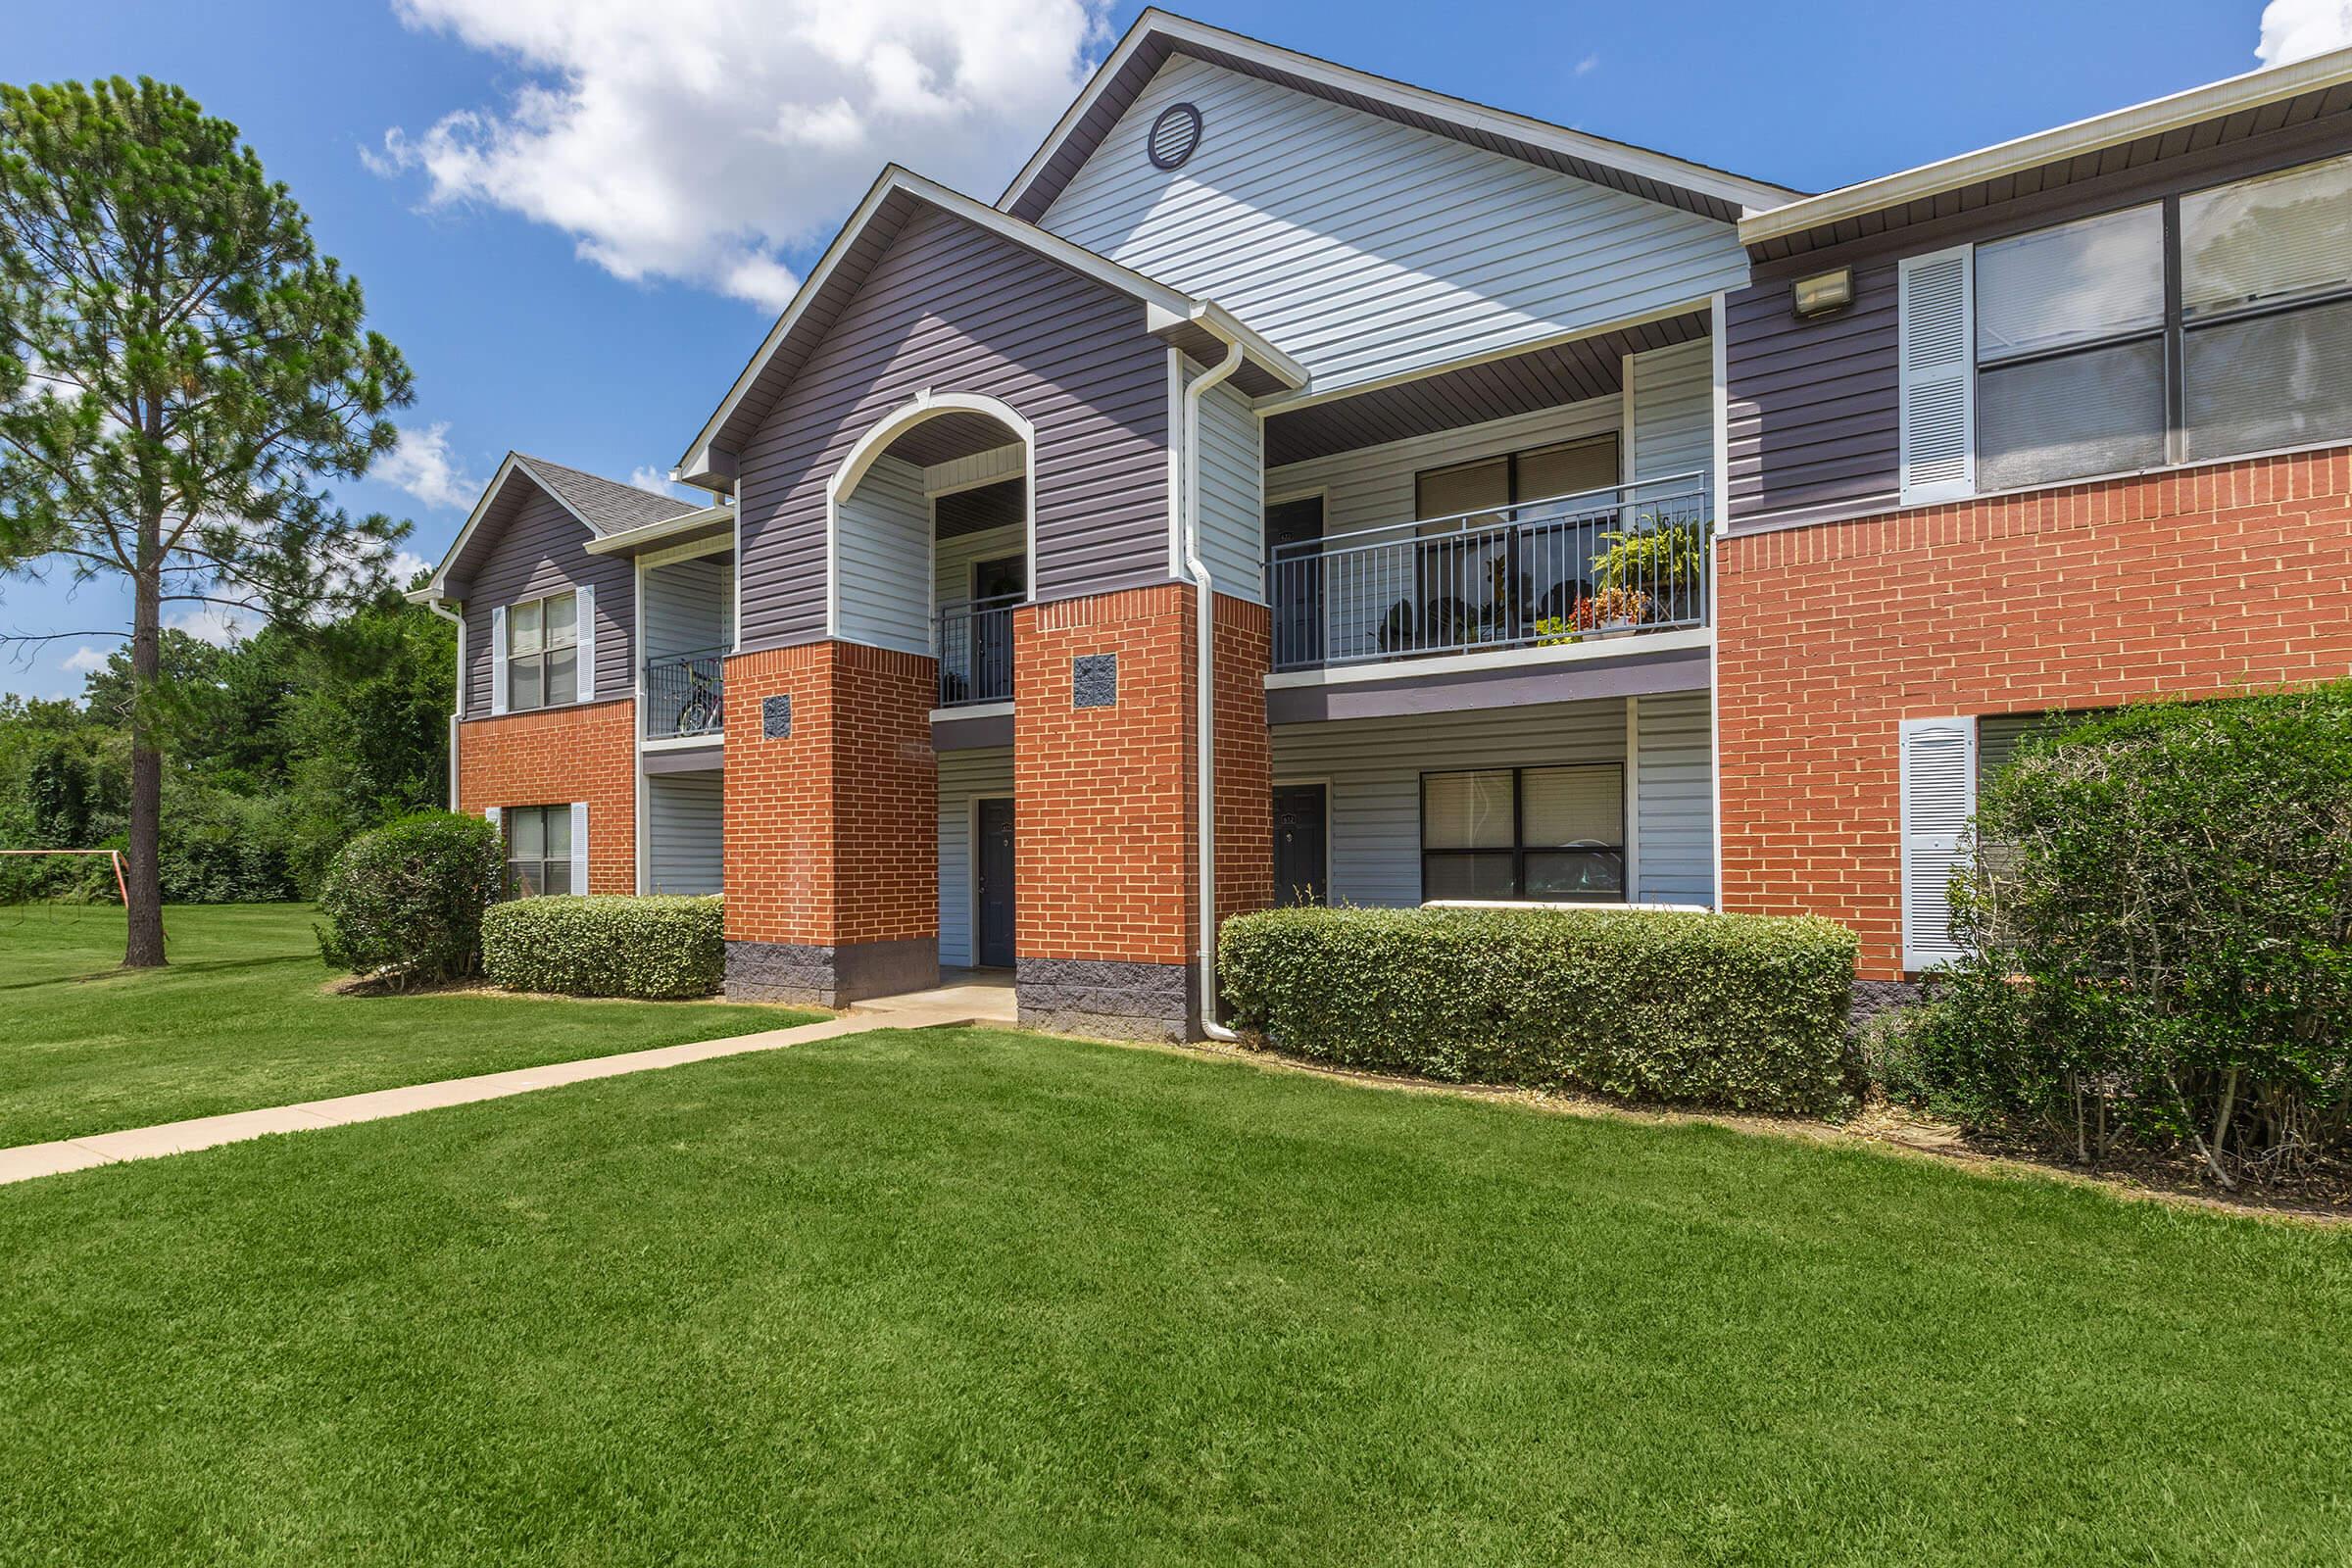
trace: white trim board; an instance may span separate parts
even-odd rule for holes
[[[1262,678],[1267,690],[1340,685],[1513,668],[1540,667],[1714,647],[1713,629],[1697,627],[1546,647],[1543,646],[1271,673]]]

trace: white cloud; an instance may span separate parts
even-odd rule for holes
[[[430,508],[469,510],[482,485],[468,474],[448,441],[449,424],[444,420],[420,427],[412,426],[402,429],[398,446],[372,466],[369,476],[383,478]]]
[[[215,646],[226,646],[242,637],[245,613],[231,607],[213,605],[197,605],[181,612],[166,615],[164,625]]]
[[[696,492],[670,481],[668,467],[644,465],[631,469],[627,481],[630,486],[659,495],[681,499],[694,499]]]
[[[1573,69],[1573,74],[1580,77],[1589,74],[1598,68],[1600,60],[1597,54],[1590,54],[1579,60]]]
[[[579,254],[623,279],[676,278],[778,310],[798,281],[784,258],[822,241],[886,162],[896,160],[958,186],[992,197],[1085,79],[1089,49],[1102,40],[1106,0],[393,0],[407,26],[441,32],[519,66],[529,76],[500,107],[456,109],[417,134],[394,127],[366,162],[379,172],[420,171],[431,205],[483,202],[571,233]]]
[[[2256,52],[2264,67],[2276,67],[2352,45],[2352,0],[2270,0],[2261,16],[2261,35]]]
[[[67,674],[86,674],[105,668],[113,651],[93,645],[80,645],[61,662],[61,669]]]
[[[405,589],[421,572],[428,570],[436,564],[408,550],[395,553],[386,570],[387,579],[395,587]]]

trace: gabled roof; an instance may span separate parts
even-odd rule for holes
[[[1030,221],[1039,220],[1170,56],[1181,54],[1611,188],[1731,222],[1747,211],[1781,206],[1801,192],[1383,77],[1152,8],[1145,10],[999,200],[1000,209]]]
[[[1248,360],[1233,381],[1252,396],[1299,386],[1308,378],[1305,368],[1210,301],[1196,298],[894,164],[887,167],[814,267],[676,466],[677,479],[722,492],[733,484],[732,456],[781,396],[792,376],[837,318],[892,240],[918,210],[931,207],[996,234],[1146,304],[1147,329],[1206,363],[1222,356],[1224,342],[1242,342]]]
[[[419,602],[445,599],[452,571],[480,527],[487,521],[502,527],[519,508],[528,489],[534,488],[553,499],[596,539],[703,512],[702,504],[656,494],[570,467],[509,451],[425,586],[407,596]]]
[[[2287,65],[2257,71],[1774,208],[1741,220],[1740,239],[1760,261],[1986,206],[2081,179],[2110,174],[2174,156],[2352,111],[2352,49],[2340,49]]]

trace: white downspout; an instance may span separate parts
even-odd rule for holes
[[[454,704],[448,726],[449,756],[448,769],[449,810],[459,810],[459,760],[458,750],[466,675],[466,623],[461,613],[451,612],[439,598],[419,600],[429,611],[457,626],[457,648]]]
[[[1198,917],[1200,936],[1199,1010],[1201,1030],[1212,1041],[1236,1042],[1240,1035],[1216,1023],[1214,829],[1214,704],[1213,579],[1200,554],[1200,404],[1202,395],[1229,377],[1241,365],[1245,352],[1241,343],[1224,337],[1204,311],[1196,313],[1195,320],[1226,343],[1226,353],[1217,365],[1194,379],[1184,392],[1183,530],[1185,566],[1196,588],[1197,850]]]

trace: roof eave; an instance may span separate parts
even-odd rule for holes
[[[1741,243],[1755,247],[1961,188],[2255,108],[2285,98],[2352,81],[2352,47],[2287,65],[2257,71],[1767,210],[1742,219],[1739,226]]]

